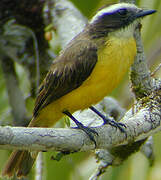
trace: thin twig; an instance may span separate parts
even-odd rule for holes
[[[31,34],[33,38],[33,45],[35,54],[36,66],[36,84],[37,92],[40,84],[40,71],[39,56],[39,52],[37,39],[34,32],[28,28],[27,29]]]
[[[43,180],[43,163],[44,165],[43,160],[43,154],[41,151],[38,155],[36,162],[35,172],[36,170],[35,175],[35,180]]]
[[[151,74],[151,76],[153,76],[159,71],[161,67],[161,62]]]

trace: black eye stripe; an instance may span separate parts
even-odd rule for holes
[[[126,8],[121,8],[123,9],[120,9],[116,12],[120,15],[123,16],[127,15],[128,12]]]

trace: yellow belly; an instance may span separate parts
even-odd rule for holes
[[[134,39],[130,38],[123,41],[117,38],[113,38],[108,40],[105,46],[98,50],[98,61],[96,65],[89,78],[78,88],[50,104],[46,108],[42,109],[38,118],[39,126],[46,126],[43,124],[48,123],[47,127],[48,126],[51,126],[63,116],[62,111],[64,110],[68,110],[72,113],[79,109],[83,109],[87,108],[93,104],[95,104],[101,100],[116,87],[133,62],[134,58],[136,54],[136,44]],[[46,119],[47,121],[42,120]],[[40,122],[41,118],[41,124]]]

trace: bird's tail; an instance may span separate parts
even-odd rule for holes
[[[19,178],[24,176],[28,176],[27,175],[31,169],[35,160],[37,156],[38,152],[34,153],[27,151],[23,151],[15,150],[17,151],[13,151],[4,168],[2,172],[2,176],[6,176],[11,177],[15,175]]]

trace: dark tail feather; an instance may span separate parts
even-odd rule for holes
[[[33,157],[29,151],[13,151],[3,170],[2,172],[2,176],[6,176],[10,177],[14,176],[15,173],[17,177],[27,176],[27,175],[31,169],[36,158],[37,154],[37,152]]]

